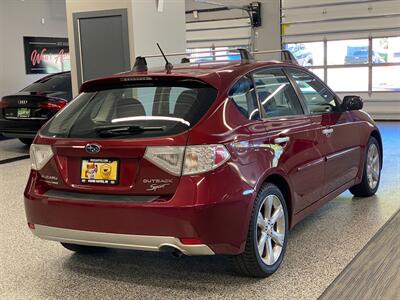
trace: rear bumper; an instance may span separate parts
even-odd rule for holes
[[[118,248],[124,248],[157,251],[164,245],[172,246],[189,255],[220,254],[239,254],[244,250],[254,195],[242,192],[250,187],[243,185],[243,181],[238,181],[235,190],[229,185],[221,187],[220,180],[216,179],[209,181],[203,177],[182,177],[174,196],[166,202],[137,203],[131,202],[97,201],[94,193],[86,200],[56,198],[50,195],[40,194],[36,191],[35,176],[31,174],[25,193],[25,207],[28,223],[34,224],[37,229],[34,233],[42,238],[73,243],[71,239],[80,244],[100,245]],[[196,239],[196,245],[182,245],[181,239]],[[218,193],[213,191],[218,186]],[[237,182],[232,182],[234,187]]]
[[[25,120],[21,119],[15,120],[11,120],[0,118],[0,133],[6,137],[25,138],[34,138],[40,128],[45,124],[47,120]]]
[[[175,237],[161,236],[154,236],[136,235],[96,232],[76,230],[39,225],[35,225],[35,229],[32,229],[33,234],[43,239],[55,241],[75,244],[113,248],[150,251],[161,251],[167,247],[171,247],[181,252],[186,255],[214,255],[214,253],[208,246],[203,244],[187,245],[181,243],[179,239]]]
[[[4,132],[0,132],[3,136],[10,138],[29,138],[34,139],[34,136],[35,138],[37,132],[30,132],[12,131],[2,131]]]

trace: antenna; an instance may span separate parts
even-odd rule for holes
[[[165,68],[168,73],[170,73],[173,68],[173,65],[169,62],[159,44],[160,43],[156,43],[166,63]]]

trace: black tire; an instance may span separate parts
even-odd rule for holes
[[[62,243],[61,241],[61,245],[65,248],[71,251],[81,254],[92,254],[104,252],[108,249],[101,247],[90,246],[73,244],[67,243]]]
[[[19,138],[20,141],[26,145],[29,146],[33,143],[33,139],[25,138]]]
[[[369,197],[373,195],[377,192],[379,185],[380,181],[382,164],[381,155],[381,150],[379,142],[375,138],[371,136],[368,142],[366,149],[364,162],[363,167],[363,172],[362,179],[361,183],[354,186],[349,189],[352,194],[357,197]],[[368,181],[367,167],[368,161],[368,152],[370,148],[373,145],[375,145],[378,151],[379,157],[379,173],[377,183],[375,187],[372,189]]]
[[[286,203],[283,194],[276,185],[270,183],[266,183],[261,188],[254,202],[253,209],[250,221],[246,244],[244,252],[238,255],[228,257],[236,272],[242,275],[252,277],[264,278],[269,276],[276,272],[283,260],[287,245],[288,231],[288,213]],[[274,195],[278,197],[283,209],[284,214],[285,230],[284,242],[283,243],[282,250],[279,257],[274,264],[268,265],[264,263],[258,251],[257,244],[258,243],[257,238],[258,233],[257,220],[258,213],[263,202],[269,195]]]

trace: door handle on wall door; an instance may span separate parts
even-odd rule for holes
[[[282,144],[286,143],[290,141],[290,138],[288,137],[277,137],[279,138],[275,138],[274,141],[275,144]]]

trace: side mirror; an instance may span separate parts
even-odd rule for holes
[[[363,102],[361,97],[353,95],[349,96],[345,96],[342,103],[342,106],[345,111],[361,110],[363,107]]]

